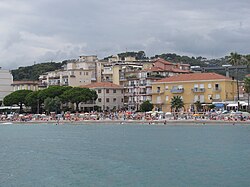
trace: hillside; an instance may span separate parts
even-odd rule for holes
[[[44,62],[46,63],[36,64],[35,64],[31,66],[21,67],[17,68],[19,69],[11,70],[13,76],[13,80],[38,80],[39,76],[40,75],[46,72],[51,71],[52,71],[63,68],[62,67],[64,63],[65,65],[65,62],[58,62],[60,63],[52,62]]]
[[[39,75],[49,71],[53,71],[59,69],[61,69],[63,65],[67,63],[70,60],[64,60],[66,61],[55,63],[57,62],[48,62],[25,67],[19,67],[18,69],[12,70],[12,72],[14,80],[38,80]],[[203,57],[195,57],[183,56],[173,53],[168,53],[164,54],[156,55],[154,56],[149,58],[151,59],[157,58],[159,57],[171,62],[176,63],[184,63],[192,65],[190,66],[212,67],[223,66],[221,65],[229,64],[228,61],[228,56],[217,59],[207,59]],[[122,57],[123,58],[128,56],[132,56],[136,57],[137,60],[142,60],[149,59],[146,55],[144,51],[141,51],[137,52],[127,52],[118,54],[118,56]],[[239,70],[239,79],[243,79],[246,74],[250,74],[250,68],[248,68],[244,70]],[[244,58],[248,61],[245,64],[249,65],[250,61],[250,55],[244,55]],[[225,75],[225,71],[217,71],[213,70],[213,72],[214,72]],[[235,76],[235,72],[236,71],[232,70],[230,72],[230,76]],[[103,59],[107,59],[109,57],[107,57]]]

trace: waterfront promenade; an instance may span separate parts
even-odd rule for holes
[[[44,124],[48,123],[57,124],[80,124],[85,123],[92,124],[90,123],[101,124],[131,124],[135,123],[153,125],[162,125],[195,124],[203,124],[201,125],[210,124],[246,124],[250,124],[250,117],[246,113],[218,114],[209,113],[199,114],[180,114],[160,113],[156,114],[148,113],[134,113],[130,112],[110,113],[98,113],[67,113],[63,115],[59,114],[56,115],[53,113],[49,115],[43,114],[28,114],[26,115],[22,114],[18,114],[0,115],[0,121],[2,124],[13,123],[21,124],[24,123],[30,124],[35,123]]]

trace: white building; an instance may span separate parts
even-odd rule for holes
[[[10,71],[8,70],[2,70],[0,66],[0,102],[3,101],[4,97],[12,92],[13,89],[11,84],[13,83],[13,77]]]
[[[39,76],[40,86],[41,87],[42,86],[47,87],[51,85],[70,86],[77,87],[77,86],[89,84],[96,81],[96,62],[98,61],[97,56],[79,56],[81,57],[77,60],[73,60],[69,61],[66,65],[64,65],[63,69],[57,70],[51,72],[43,73],[45,74]]]

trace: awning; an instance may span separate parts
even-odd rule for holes
[[[232,104],[228,104],[227,107],[237,107],[239,105],[236,103],[230,103]]]
[[[216,103],[214,104],[216,108],[223,108],[224,106],[224,104],[222,103]]]

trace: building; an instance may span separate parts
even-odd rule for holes
[[[13,91],[22,90],[28,90],[37,91],[38,89],[38,85],[39,85],[38,81],[13,81],[13,83],[11,84],[13,88]]]
[[[96,64],[98,61],[97,56],[91,55],[93,56],[80,56],[78,60],[71,60],[67,62],[67,64],[62,67],[62,69],[57,70],[49,72],[47,72],[39,76],[40,87],[47,87],[53,85],[68,86],[77,87],[77,86],[89,84],[96,81],[97,80],[96,75],[97,71]]]
[[[92,102],[92,107],[94,105],[99,107],[100,109],[104,111],[104,110],[108,111],[113,110],[119,110],[123,109],[124,105],[124,91],[123,87],[109,82],[97,82],[90,84],[81,86],[81,87],[93,89],[97,92],[98,96],[97,100],[93,104]],[[90,105],[82,103],[80,107],[82,111],[83,109],[84,111],[84,107],[91,107]]]
[[[186,74],[191,73],[190,70],[190,65],[188,64],[175,64],[164,60],[159,58],[154,61],[153,62],[152,66],[147,66],[147,68],[141,68],[141,70],[129,71],[126,72],[125,76],[128,80],[125,85],[125,102],[128,109],[129,110],[139,110],[139,106],[144,102],[147,100],[152,101],[152,82],[159,80],[163,78],[172,76],[180,74]]]
[[[13,82],[13,77],[10,71],[9,70],[5,70],[1,69],[1,66],[0,69],[0,102],[2,102],[5,96],[9,94],[13,91],[13,89],[11,85]]]
[[[174,96],[179,96],[183,99],[184,105],[184,111],[193,111],[195,108],[195,103],[198,101],[205,104],[211,104],[217,102],[223,103],[227,101],[232,101],[236,99],[237,91],[236,85],[236,81],[228,77],[214,73],[195,73],[191,74],[182,74],[166,78],[156,81],[152,85],[152,102],[154,105],[155,110],[161,110],[165,112],[171,112],[171,99]]]

